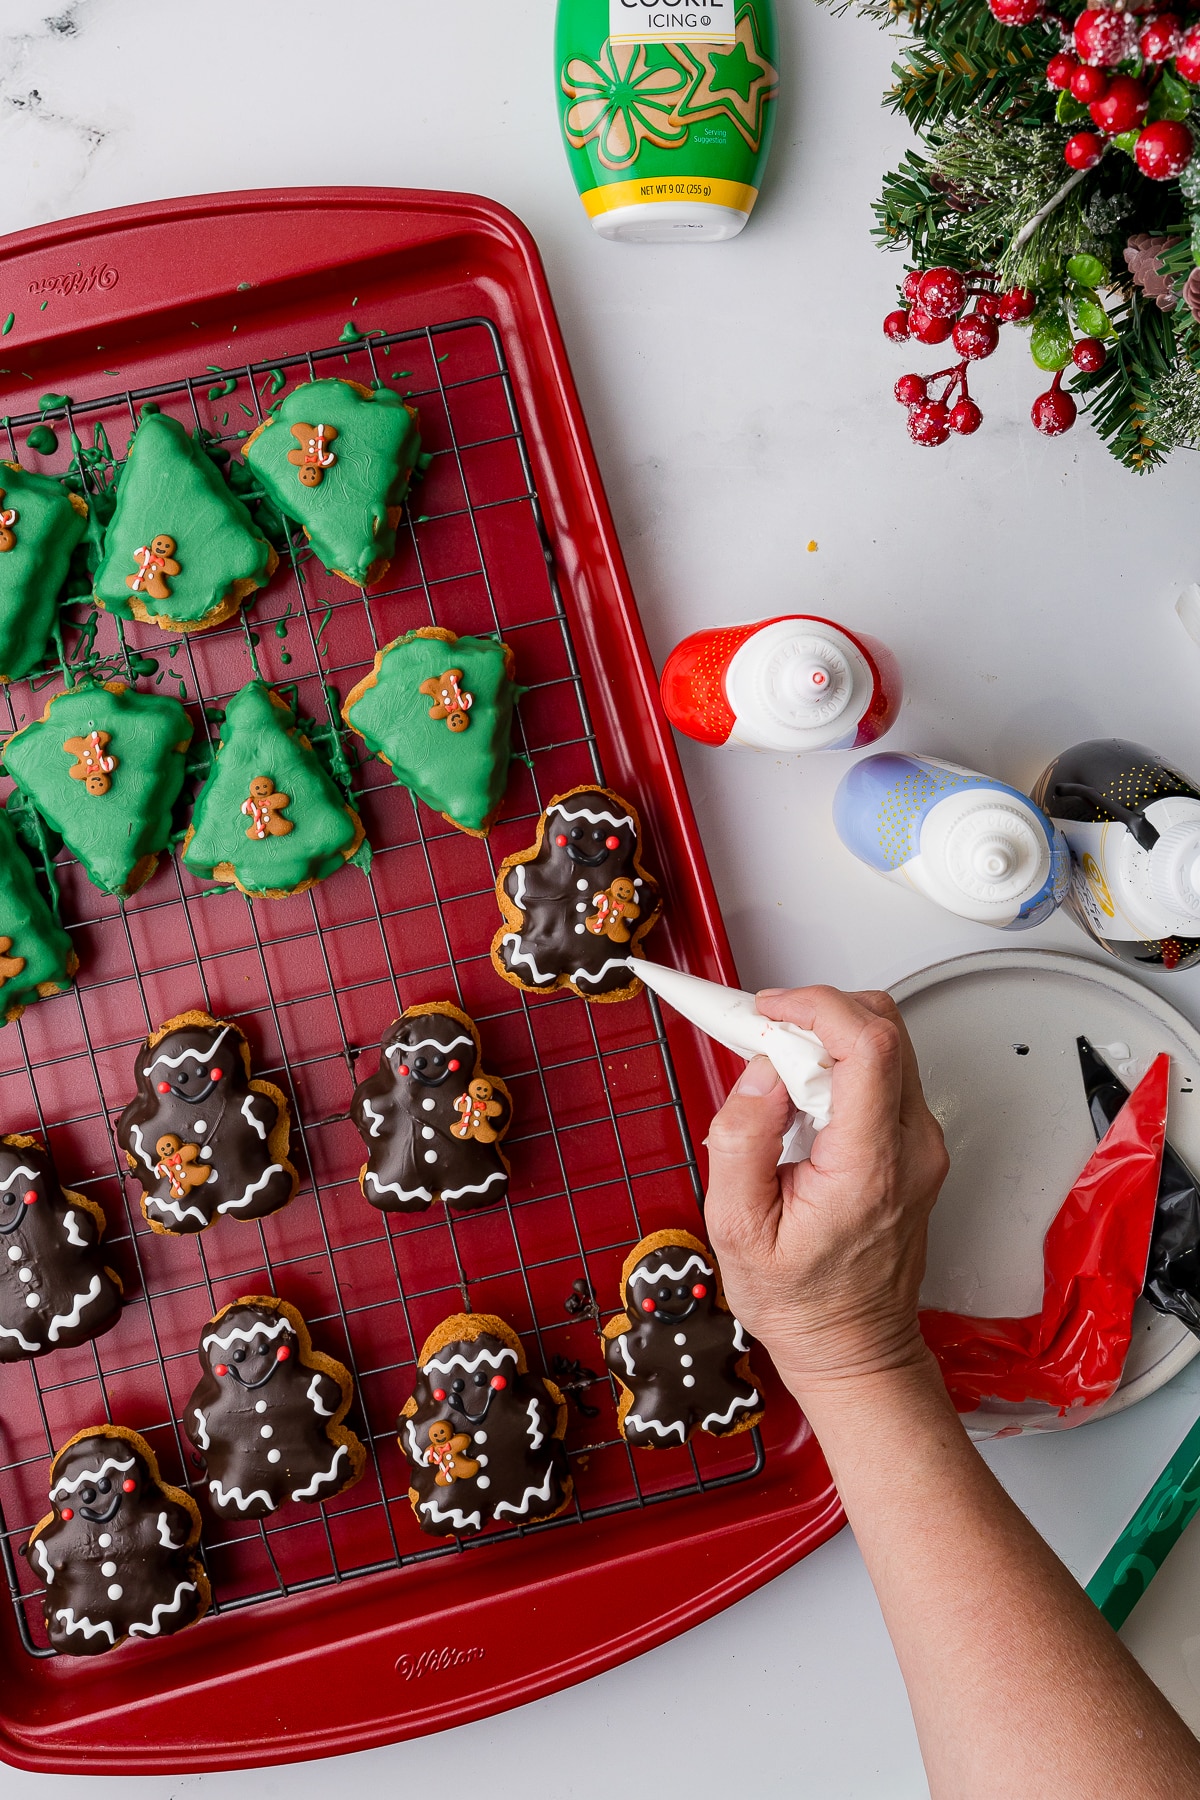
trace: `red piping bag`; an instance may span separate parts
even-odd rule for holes
[[[938,1361],[957,1411],[966,1414],[990,1399],[1011,1403],[1041,1401],[1062,1413],[1103,1403],[1118,1386],[1131,1339],[1133,1307],[1143,1288],[1154,1221],[1166,1126],[1169,1056],[1160,1053],[1104,1135],[1047,1232],[1044,1243],[1044,1297],[1040,1313],[1031,1317],[987,1319],[928,1309],[920,1314],[921,1331]]]

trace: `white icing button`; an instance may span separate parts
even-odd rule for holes
[[[193,1122],[193,1130],[198,1135],[203,1135],[208,1129],[206,1121],[202,1119],[195,1119]]]
[[[101,1566],[101,1574],[108,1579],[116,1574],[116,1564],[112,1561],[105,1561]]]
[[[281,1458],[281,1452],[277,1449],[273,1449],[268,1452],[267,1460],[271,1463],[278,1463]]]
[[[674,1342],[678,1347],[683,1345],[687,1342],[686,1335],[682,1332],[677,1332],[674,1336]]]
[[[15,1245],[9,1248],[8,1255],[10,1260],[19,1261],[23,1254],[23,1249],[19,1246]]]
[[[429,1126],[423,1126],[421,1132],[422,1138],[426,1140],[432,1139],[435,1134],[433,1128]]]
[[[586,930],[584,923],[577,923],[574,929],[576,934],[582,934]]]
[[[111,1534],[106,1532],[100,1534],[97,1539],[97,1543],[100,1548],[105,1549],[110,1548],[112,1540]]]
[[[200,1150],[200,1155],[202,1159],[207,1160],[211,1159],[213,1155],[213,1148],[209,1145],[203,1145]]]
[[[477,1460],[481,1468],[482,1467],[486,1467],[488,1463],[488,1459],[486,1454],[478,1456]]]
[[[690,1388],[690,1387],[694,1386],[695,1378],[690,1375],[685,1375],[683,1378],[683,1385]]]
[[[577,889],[581,891],[586,891],[590,884],[586,878],[580,878],[577,882]]]
[[[260,1399],[255,1405],[255,1411],[260,1414],[265,1412],[267,1409],[267,1403],[263,1400]]]
[[[265,1439],[270,1439],[273,1435],[273,1427],[269,1425],[263,1425],[260,1429],[260,1436]]]
[[[40,1303],[40,1296],[35,1293],[31,1292],[26,1294],[26,1303],[28,1307],[37,1307]]]
[[[425,1098],[422,1102],[423,1109],[427,1111],[434,1109],[436,1103],[433,1098]]]
[[[640,878],[635,878],[634,884],[636,889],[644,884]]]
[[[490,1487],[490,1479],[486,1476],[479,1476],[477,1479],[477,1486],[481,1489],[486,1489]]]
[[[586,912],[588,904],[586,901],[581,901],[576,904],[576,912]]]
[[[118,1584],[114,1583],[108,1587],[107,1592],[109,1599],[115,1601],[121,1599],[123,1592],[123,1588]]]
[[[681,1366],[688,1368],[692,1367],[693,1359],[691,1355],[685,1354],[680,1357]]]
[[[424,1159],[426,1163],[435,1163],[437,1160],[437,1154],[436,1150],[429,1150],[424,1153]]]
[[[473,1433],[473,1442],[476,1444],[484,1444],[487,1440],[487,1436],[486,1431],[478,1430]]]
[[[21,1282],[27,1283],[33,1279],[32,1271],[26,1267],[18,1270],[18,1277]]]

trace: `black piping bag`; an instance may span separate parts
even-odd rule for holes
[[[1159,1311],[1178,1319],[1200,1337],[1200,1187],[1169,1142],[1165,1143],[1143,1296]],[[1104,1135],[1130,1094],[1084,1036],[1076,1040],[1086,1096],[1097,1141]]]

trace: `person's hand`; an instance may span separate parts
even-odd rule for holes
[[[918,1292],[924,1268],[928,1217],[949,1167],[941,1130],[925,1104],[911,1042],[894,1002],[884,993],[846,994],[827,988],[764,991],[756,997],[760,1013],[816,1032],[833,1061],[831,1122],[816,1135],[811,1161],[776,1167],[791,1108],[786,1090],[766,1057],[754,1058],[714,1119],[708,1137],[710,1173],[705,1219],[730,1305],[747,1330],[763,1342],[788,1385],[798,1394],[852,1377],[925,1361],[917,1321]]]

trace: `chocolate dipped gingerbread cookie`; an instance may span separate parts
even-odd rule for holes
[[[261,1518],[287,1501],[315,1503],[330,1499],[360,1479],[367,1455],[362,1442],[342,1422],[353,1398],[353,1380],[344,1364],[313,1349],[307,1325],[297,1308],[273,1296],[246,1296],[218,1311],[202,1335],[198,1353],[204,1372],[185,1407],[183,1427],[206,1463],[209,1506],[221,1518]]]
[[[570,1504],[573,1487],[562,1444],[567,1422],[566,1400],[553,1381],[529,1374],[521,1338],[503,1319],[489,1314],[454,1314],[442,1322],[422,1345],[415,1390],[399,1416],[400,1443],[410,1466],[409,1500],[422,1530],[434,1536],[461,1535],[481,1531],[488,1524],[528,1524],[558,1515]]]
[[[430,1002],[409,1008],[385,1033],[378,1072],[357,1086],[349,1112],[365,1143],[368,1155],[358,1178],[366,1199],[380,1210],[425,1211],[438,1196],[455,1209],[465,1210],[498,1203],[507,1197],[509,1166],[498,1145],[512,1119],[511,1097],[501,1078],[483,1073],[478,1030],[469,1016],[448,1002]]]
[[[297,1174],[287,1155],[291,1115],[284,1093],[272,1083],[252,1077],[249,1047],[239,1027],[197,1010],[169,1019],[139,1047],[134,1064],[138,1093],[120,1115],[115,1134],[129,1166],[143,1183],[142,1213],[157,1233],[186,1234],[205,1230],[223,1215],[255,1221],[286,1206],[296,1190]]]
[[[9,1135],[0,1139],[0,1363],[28,1360],[99,1337],[117,1321],[123,1290],[119,1276],[103,1262],[100,1244],[107,1224],[101,1205],[79,1193],[61,1187],[48,1153],[29,1135]]]
[[[603,1329],[606,1363],[622,1389],[618,1409],[618,1426],[628,1443],[651,1448],[685,1444],[697,1428],[722,1438],[749,1429],[762,1418],[763,1402],[748,1365],[749,1345],[742,1327],[725,1303],[715,1260],[700,1240],[684,1230],[664,1230],[645,1236],[624,1261],[620,1288],[626,1311],[609,1320]]]
[[[173,1634],[201,1618],[211,1602],[210,1584],[196,1552],[200,1529],[199,1509],[184,1491],[162,1481],[154,1452],[140,1433],[107,1423],[77,1434],[57,1452],[50,1470],[52,1511],[36,1524],[25,1548],[30,1568],[46,1582],[43,1604],[47,1634],[54,1649],[69,1655],[95,1655],[112,1649],[129,1638],[151,1639]]]
[[[612,790],[585,785],[555,797],[540,818],[533,846],[504,859],[495,885],[503,922],[493,941],[491,955],[498,972],[512,984],[535,992],[566,986],[586,1000],[610,1002],[634,997],[643,987],[629,965],[661,912],[660,888],[641,865],[641,828],[636,810]]]

